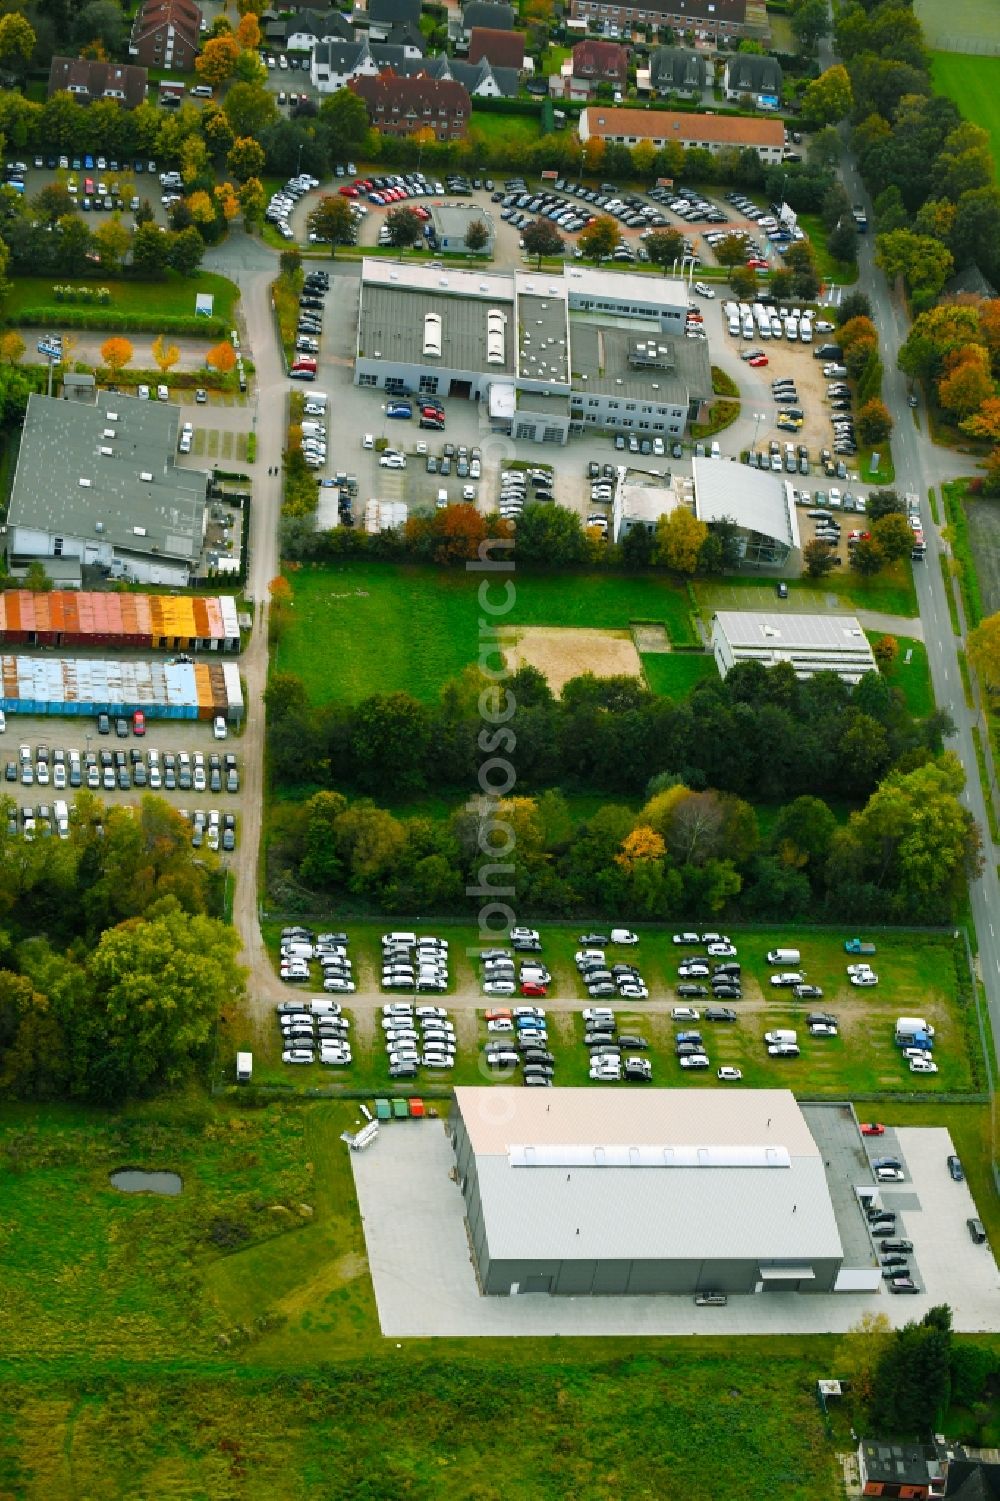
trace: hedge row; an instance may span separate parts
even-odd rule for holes
[[[105,330],[109,332],[136,332],[169,333],[216,339],[226,336],[227,328],[222,319],[179,315],[121,313],[99,306],[87,307],[64,305],[20,309],[14,315],[8,314],[3,320],[6,325],[19,327],[30,326]]]

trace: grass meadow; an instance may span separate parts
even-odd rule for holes
[[[291,622],[276,651],[275,668],[301,676],[311,699],[318,703],[336,699],[355,702],[374,692],[408,691],[423,701],[435,700],[443,683],[477,659],[480,611],[477,598],[481,575],[424,566],[353,563],[299,568],[289,574],[294,596]],[[593,573],[539,574],[522,571],[515,576],[516,605],[504,622],[514,626],[543,626],[624,629],[634,620],[662,621],[673,641],[692,640],[686,593],[668,580],[649,576],[629,579],[626,586],[618,575]]]
[[[231,280],[216,273],[201,271],[193,278],[169,271],[164,280],[153,283],[127,280],[104,280],[99,284],[107,286],[111,294],[107,312],[149,316],[151,305],[155,305],[157,312],[172,316],[194,317],[196,293],[208,293],[214,296],[214,316],[230,323],[235,305],[239,297],[239,289]],[[12,281],[11,289],[4,299],[4,318],[15,325],[22,309],[44,307],[73,309],[83,304],[58,304],[52,294],[59,277],[16,276]]]
[[[936,91],[952,98],[959,106],[964,117],[986,130],[990,136],[995,166],[1000,160],[1000,56],[978,56],[956,52],[936,51],[932,55],[932,78]],[[954,34],[960,33],[961,27],[950,9]],[[996,10],[989,6],[992,13],[992,35],[996,35]]]

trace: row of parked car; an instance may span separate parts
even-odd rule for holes
[[[389,1075],[393,1080],[414,1079],[421,1067],[436,1072],[448,1072],[454,1067],[456,1051],[455,1029],[444,1008],[432,1005],[413,1005],[409,1003],[389,1003],[382,1007],[382,1024]]]
[[[349,1038],[350,1023],[337,1002],[317,999],[312,1001],[281,1003],[276,1007],[283,1047],[282,1062],[293,1065],[308,1065],[316,1062],[329,1067],[346,1067],[352,1063],[352,1051]]]
[[[643,1055],[650,1045],[645,1037],[635,1031],[619,1032],[615,1012],[610,1008],[586,1008],[582,1013],[584,1022],[584,1046],[589,1052],[589,1079],[595,1082],[652,1082],[652,1062]]]
[[[554,1083],[555,1059],[548,1046],[547,1018],[543,1008],[531,1006],[511,1008],[493,1008],[485,1013],[487,1036],[483,1051],[484,1063],[491,1074],[513,1073],[520,1067],[525,1087],[548,1087]]]
[[[319,180],[307,174],[303,173],[288,180],[285,186],[273,194],[265,211],[265,219],[274,225],[286,241],[295,237],[288,221],[289,217],[297,202],[311,190],[319,187]]]
[[[133,787],[149,791],[239,792],[239,775],[235,753],[161,752],[155,747],[145,748],[87,750],[54,748],[42,745],[33,748],[26,744],[20,746],[18,761],[8,760],[5,765],[5,782],[31,786],[52,787],[54,791],[79,788],[85,785],[92,791],[128,791]]]
[[[618,994],[623,1000],[638,1001],[649,999],[649,991],[641,972],[635,965],[623,962],[609,964],[603,948],[589,947],[577,951],[575,958],[576,966],[592,999],[606,999]]]
[[[539,466],[527,470],[504,465],[500,469],[498,511],[503,518],[516,521],[521,514],[526,503],[550,502],[554,500],[553,480],[554,476],[551,468]]]
[[[312,979],[311,963],[316,962],[323,974],[323,988],[327,993],[350,994],[356,990],[352,962],[348,953],[348,934],[341,932],[325,932],[317,934],[301,925],[291,925],[282,930],[280,941],[280,977],[288,983],[308,983]]]
[[[869,1230],[889,1292],[898,1294],[915,1293],[920,1291],[907,1260],[913,1251],[912,1241],[898,1236],[897,1213],[884,1207],[875,1200],[868,1200],[864,1207]],[[898,1157],[876,1158],[872,1164],[874,1174],[880,1182],[902,1181],[905,1175]]]
[[[417,937],[413,932],[391,932],[383,935],[381,941],[382,955],[381,985],[384,990],[401,989],[427,993],[442,993],[447,990],[449,981],[448,954],[448,940],[431,935]]]

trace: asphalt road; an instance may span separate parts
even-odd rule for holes
[[[933,487],[940,498],[942,483],[969,472],[970,461],[934,445],[927,434],[926,412],[922,412],[919,431],[908,405],[908,380],[897,367],[898,351],[910,331],[905,309],[874,262],[874,235],[859,237],[859,287],[871,295],[885,372],[883,395],[894,421],[892,444],[897,492],[919,494],[927,549],[925,563],[914,568],[917,596],[936,702],[950,713],[956,729],[947,746],[958,754],[968,778],[962,800],[975,817],[983,837],[984,873],[970,885],[971,907],[979,943],[979,965],[986,992],[994,1038],[1000,1038],[1000,883],[997,873],[998,850],[991,837],[972,732],[979,714],[966,706],[958,662],[959,639],[952,630],[940,559],[948,550],[932,520],[926,492]],[[842,173],[852,203],[865,202],[872,223],[872,206],[852,160],[847,159]]]

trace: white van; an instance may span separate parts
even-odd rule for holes
[[[436,503],[437,508],[445,508],[448,504],[448,492],[446,488],[438,488]]]
[[[411,932],[392,931],[383,935],[382,940],[383,948],[390,946],[414,947],[417,941],[416,934]]]
[[[935,1030],[933,1026],[928,1024],[924,1018],[909,1016],[902,1016],[897,1018],[896,1025],[896,1035],[923,1032],[930,1037],[934,1036]]]
[[[769,1045],[795,1045],[797,1041],[797,1035],[795,1030],[787,1029],[779,1029],[772,1031],[765,1032],[765,1042]]]
[[[799,950],[791,948],[781,948],[767,951],[767,964],[780,966],[789,965],[799,965],[801,956]]]
[[[735,317],[730,317],[728,321],[728,333],[733,337],[739,337],[740,333],[740,325],[739,320]]]

